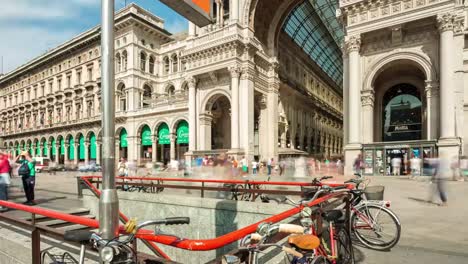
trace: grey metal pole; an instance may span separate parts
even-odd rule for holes
[[[102,140],[102,159],[103,163],[102,170],[102,189],[99,204],[99,215],[100,231],[104,239],[114,239],[118,234],[118,201],[117,192],[115,188],[115,124],[114,120],[115,116],[114,83],[114,0],[102,0],[101,52],[102,66],[102,71],[101,75],[102,83],[102,129],[103,133]]]

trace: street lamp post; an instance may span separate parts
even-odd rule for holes
[[[114,239],[118,234],[118,201],[117,192],[115,188],[115,124],[114,120],[115,116],[114,83],[114,0],[102,0],[101,52],[102,66],[101,76],[102,82],[102,129],[103,133],[102,140],[102,177],[102,189],[99,204],[99,216],[100,232],[104,239]]]

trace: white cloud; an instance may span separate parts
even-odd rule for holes
[[[166,24],[165,27],[169,32],[174,33],[178,33],[189,30],[188,29],[188,22],[183,20],[175,20],[164,23]]]
[[[6,73],[24,64],[38,56],[66,41],[79,33],[68,30],[69,31],[52,31],[46,28],[32,27],[2,27],[0,29],[0,40],[0,54],[3,58],[3,72]]]
[[[101,0],[21,0],[14,0],[12,1],[2,1],[0,11],[0,20],[3,20],[7,22],[11,20],[21,21],[26,20],[46,20],[69,19],[79,17],[79,9],[85,7],[99,7]]]

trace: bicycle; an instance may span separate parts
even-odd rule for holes
[[[367,200],[365,193],[366,187],[360,189],[360,186],[365,180],[361,178],[348,180],[344,183],[351,183],[355,185],[355,189],[351,190],[352,197],[351,200],[351,226],[354,236],[365,246],[372,249],[384,251],[393,248],[399,241],[401,234],[401,222],[395,213],[389,209],[391,202],[383,200]],[[388,220],[388,224],[384,221],[381,219]],[[357,173],[356,176],[361,177]],[[390,230],[390,232],[386,232],[386,230]]]
[[[126,234],[120,236],[110,240],[105,240],[98,234],[94,232],[86,230],[80,230],[66,231],[64,237],[65,241],[81,243],[79,261],[71,263],[84,264],[84,261],[86,253],[86,245],[91,242],[93,247],[99,250],[100,259],[103,263],[122,264],[134,264],[139,263],[137,257],[137,253],[130,245],[134,242],[137,232],[144,227],[152,225],[158,226],[161,225],[169,225],[190,224],[190,218],[186,217],[174,217],[163,219],[147,221],[137,225],[135,220],[131,220],[126,223],[124,227]],[[159,228],[155,229],[155,233],[160,233]],[[147,262],[145,263],[160,263],[158,262]],[[58,264],[53,262],[47,264]],[[171,235],[165,233],[163,235]],[[120,240],[125,237],[127,237],[123,240]]]
[[[332,187],[316,182],[317,186],[312,190],[304,195],[306,197],[297,202],[285,197],[282,199],[269,198],[269,200],[275,200],[280,203],[286,202],[295,206],[304,206],[301,212],[301,223],[305,229],[307,234],[320,238],[320,244],[312,250],[305,250],[299,246],[294,246],[303,256],[295,256],[289,263],[314,264],[354,264],[354,253],[349,228],[349,220],[342,210],[331,210],[327,211],[323,210],[323,204],[312,208],[307,206],[307,204],[327,194],[337,192],[350,193],[345,185],[336,187]]]
[[[309,251],[313,250],[318,246],[320,242],[318,238],[312,235],[304,235],[304,227],[292,224],[277,224],[263,223],[258,226],[256,233],[250,234],[244,237],[240,242],[239,252],[248,254],[241,258],[231,255],[227,255],[223,256],[222,263],[225,264],[235,264],[240,263],[257,264],[259,263],[259,255],[262,249],[273,247],[278,248],[286,253],[286,254],[294,256],[297,258],[304,258],[304,254],[298,251],[294,247],[299,248],[303,251]],[[265,243],[278,233],[286,233],[291,235],[288,240],[289,247],[281,245],[277,243]]]

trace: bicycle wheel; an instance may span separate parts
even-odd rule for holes
[[[357,210],[352,213],[351,221],[352,229],[355,235],[360,242],[367,247],[376,250],[389,250],[398,243],[401,233],[401,225],[399,220],[395,214],[388,208],[375,204],[365,204],[354,208]]]
[[[354,252],[350,234],[348,230],[343,226],[339,226],[341,227],[337,227],[337,232],[335,237],[337,249],[337,264],[354,264]]]

